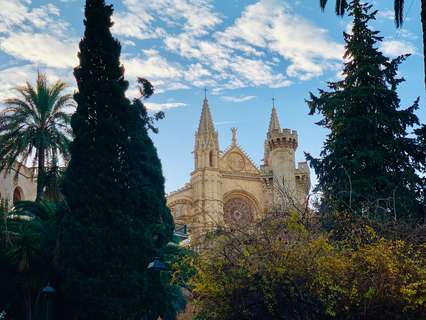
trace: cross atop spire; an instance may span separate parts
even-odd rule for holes
[[[205,93],[204,99],[207,100],[207,88],[204,88],[204,95]]]
[[[273,103],[272,111],[270,120],[268,132],[271,132],[275,130],[281,130],[279,119],[275,106],[275,98],[272,99]]]

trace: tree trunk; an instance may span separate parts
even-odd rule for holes
[[[421,3],[421,19],[423,35],[423,42],[424,60],[424,75],[425,87],[426,85],[426,0],[422,0]]]
[[[36,202],[40,202],[43,197],[44,186],[45,182],[45,151],[44,147],[39,147],[38,154],[38,166],[37,185],[37,189]]]

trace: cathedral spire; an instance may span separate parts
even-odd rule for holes
[[[203,104],[201,116],[199,124],[198,130],[198,134],[205,133],[215,132],[215,131],[211,114],[209,107],[208,100],[205,92],[205,96]]]
[[[194,152],[195,156],[195,169],[217,168],[218,164],[219,154],[219,150],[218,135],[214,127],[212,116],[209,107],[207,96],[205,95],[198,129],[196,133],[195,142],[195,148]]]
[[[273,98],[273,104],[271,116],[269,126],[268,132],[271,132],[275,130],[281,130],[281,129],[277,112],[275,106],[275,98]]]

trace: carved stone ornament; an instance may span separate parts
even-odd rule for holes
[[[242,171],[245,167],[245,163],[244,159],[240,154],[236,152],[232,152],[229,156],[227,162],[230,169],[234,171]]]

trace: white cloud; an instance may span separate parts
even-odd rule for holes
[[[149,80],[162,79],[180,79],[183,75],[183,71],[181,66],[177,64],[170,63],[164,58],[160,55],[158,51],[154,50],[144,50],[144,57],[134,57],[129,59],[125,59],[124,63],[126,70],[126,75],[132,77],[132,78],[141,77],[145,78]]]
[[[309,22],[305,19],[293,13],[289,7],[281,2],[273,0],[262,0],[245,8],[240,18],[236,20],[235,24],[224,31],[217,36],[217,40],[225,39],[227,43],[235,43],[238,45],[249,45],[255,48],[260,48],[271,51],[280,55],[282,59],[289,62],[287,70],[287,75],[291,77],[295,77],[303,80],[322,75],[326,70],[335,68],[334,62],[341,62],[343,54],[343,46],[331,40],[328,35],[326,30],[317,27]]]
[[[125,74],[129,81],[133,84],[131,90],[135,90],[136,78],[141,77],[147,79],[153,84],[157,93],[172,90],[187,89],[188,85],[184,83],[184,78],[186,74],[184,67],[179,64],[170,62],[160,55],[159,51],[153,50],[144,50],[142,56],[124,58],[123,62],[126,72]]]
[[[67,82],[70,86],[68,89],[71,93],[74,89],[75,82],[71,72],[69,72],[66,70],[61,70],[50,68],[46,68],[40,69],[37,65],[31,64],[24,65],[19,65],[10,67],[0,70],[0,105],[3,100],[11,97],[16,96],[16,92],[12,89],[18,86],[22,86],[27,82],[34,83],[36,78],[37,72],[41,72],[46,73],[49,81],[56,81],[60,79]]]
[[[284,75],[273,70],[273,68],[266,64],[261,60],[257,60],[240,57],[236,57],[230,64],[230,69],[236,74],[240,75],[244,79],[250,84],[254,86],[266,86],[274,88],[285,87],[291,84],[291,81],[285,79]]]
[[[280,71],[270,66],[267,61],[254,57],[245,57],[231,47],[227,47],[220,43],[200,39],[184,33],[177,37],[169,37],[165,39],[167,49],[180,55],[188,61],[197,61],[196,64],[204,72],[196,73],[191,73],[200,76],[209,75],[209,78],[199,79],[192,83],[198,87],[207,86],[211,87],[215,85],[227,89],[239,88],[251,86],[260,86],[281,87],[288,86],[290,83]]]
[[[415,54],[416,50],[415,46],[411,43],[406,41],[400,40],[386,40],[382,42],[381,47],[382,52],[386,55],[392,57],[396,57],[403,54]]]
[[[214,126],[223,126],[228,125],[241,123],[243,121],[229,120],[227,121],[214,122]]]
[[[183,107],[187,106],[187,104],[179,102],[168,102],[166,103],[145,103],[146,106],[148,110],[155,111],[161,111],[169,109]]]
[[[114,24],[112,30],[116,34],[141,40],[160,37],[164,32],[164,30],[160,28],[152,29],[150,25],[154,18],[145,11],[140,11],[136,13],[129,12],[123,13],[118,12],[113,18]]]
[[[0,6],[3,10],[0,10],[0,33],[9,33],[17,31],[45,30],[53,34],[63,35],[69,24],[59,18],[60,14],[58,7],[52,4],[43,5],[39,7],[31,9],[28,6],[32,1],[18,0],[0,0]]]
[[[271,0],[261,0],[255,4],[247,6],[234,24],[222,31],[217,31],[211,36],[212,40],[198,37],[186,32],[175,35],[166,36],[164,42],[168,50],[178,54],[189,61],[194,61],[211,70],[212,78],[216,80],[217,86],[216,90],[240,88],[254,86],[266,86],[276,88],[292,85],[292,78],[307,80],[323,74],[328,70],[336,70],[343,57],[343,46],[331,40],[326,31],[311,24],[303,18],[296,15],[282,2]],[[282,65],[288,64],[285,70]]]
[[[341,60],[342,46],[330,39],[326,31],[321,29],[293,13],[289,5],[280,0],[260,0],[243,8],[240,16],[225,27],[223,23],[225,19],[215,8],[213,0],[160,0],[145,2],[138,0],[122,0],[124,10],[117,10],[113,17],[114,23],[113,32],[119,35],[124,46],[123,63],[126,69],[126,76],[131,84],[129,95],[137,93],[135,82],[137,77],[144,77],[153,83],[157,92],[195,87],[210,87],[215,94],[230,89],[265,86],[275,88],[287,87],[297,80],[306,80],[323,74],[328,70],[335,71],[337,63]],[[35,6],[30,0],[0,0],[8,10],[0,11],[0,49],[18,59],[50,68],[69,69],[77,64],[78,39],[65,34],[68,24],[62,20],[58,7],[51,4]],[[151,39],[156,49],[134,53],[141,40]],[[60,0],[67,3],[71,0]],[[3,14],[9,10],[11,14]]]
[[[0,0],[0,6],[2,9],[0,12],[0,49],[7,54],[17,59],[36,64],[42,67],[48,67],[65,69],[75,66],[78,61],[76,56],[77,54],[78,40],[65,33],[70,31],[69,24],[61,18],[59,8],[51,3],[34,7],[31,0]]]
[[[183,86],[210,87],[217,91],[229,89],[258,86],[266,86],[276,88],[292,85],[294,79],[305,80],[324,74],[328,70],[335,70],[343,55],[343,46],[331,40],[325,30],[319,28],[293,13],[289,5],[277,0],[261,0],[244,8],[240,16],[228,27],[221,31],[222,16],[216,12],[211,0],[158,0],[145,3],[137,0],[122,0],[127,10],[116,15],[115,32],[130,38],[139,39],[155,38],[164,42],[165,49],[184,58],[184,62],[174,63],[169,58],[166,62],[159,52],[147,61],[137,57],[130,58],[126,63],[127,70],[131,73],[140,72],[161,86],[166,79]]]
[[[255,99],[257,97],[255,96],[222,96],[221,98],[226,101],[237,103],[245,102],[251,100]]]
[[[144,2],[137,0],[122,0],[127,10],[126,12],[119,12],[114,16],[115,25],[113,29],[115,33],[125,36],[140,39],[159,38],[165,34],[164,28],[154,27],[155,20],[160,20],[169,27],[180,26],[184,32],[196,35],[205,35],[222,21],[214,11],[210,0],[159,0]]]
[[[214,10],[210,0],[157,0],[151,2],[151,6],[159,16],[171,25],[176,24],[181,24],[183,20],[183,31],[195,35],[205,35],[217,25],[221,22],[221,18],[219,16]],[[130,0],[134,2],[138,0]]]
[[[50,67],[61,68],[67,68],[76,66],[78,63],[77,55],[78,47],[78,40],[74,39],[65,41],[62,41],[55,37],[48,34],[37,34],[22,32],[20,33],[14,33],[7,37],[0,39],[0,48],[8,54],[20,59]]]
[[[390,9],[388,9],[384,10],[378,11],[377,16],[377,18],[381,18],[389,20],[394,20],[395,18],[395,11]]]

